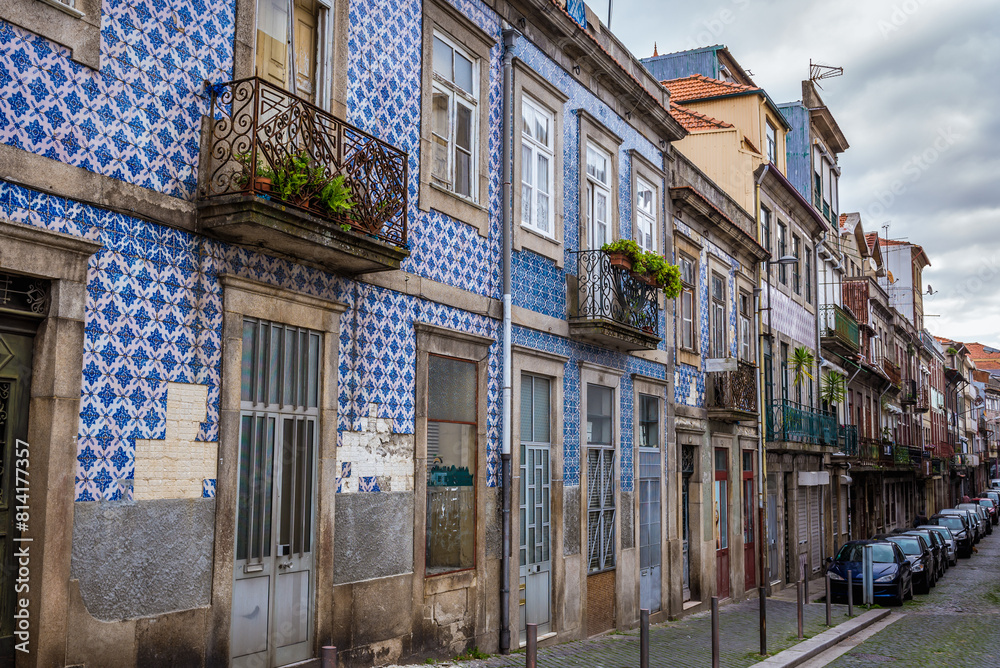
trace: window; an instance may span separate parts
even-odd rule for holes
[[[728,520],[728,457],[729,453],[727,449],[716,448],[714,456],[715,479],[714,484],[714,534],[717,550],[727,549],[729,525]]]
[[[611,387],[587,384],[587,414],[588,498],[588,572],[598,572],[613,568],[616,562],[614,532],[615,510],[614,484],[613,401],[614,393]]]
[[[762,342],[762,362],[764,370],[764,380],[765,402],[768,406],[772,402],[774,390],[773,385],[773,370],[772,347],[770,338],[764,338]]]
[[[550,443],[550,379],[544,378],[523,373],[521,387],[521,441],[529,443]]]
[[[807,303],[812,303],[812,254],[810,249],[807,245],[805,248],[805,298]]]
[[[740,359],[749,362],[753,361],[752,353],[751,298],[749,293],[741,291],[739,295],[740,341]]]
[[[786,256],[787,252],[787,228],[785,224],[778,222],[778,251],[779,259]],[[779,281],[784,284],[787,284],[787,266],[783,264],[778,264],[778,273]]]
[[[766,121],[766,148],[769,161],[777,167],[777,134],[776,129],[770,121]]]
[[[325,73],[317,70],[317,64],[324,60],[317,57],[320,45],[327,42],[320,32],[327,23],[323,4],[312,0],[295,0],[292,4],[282,0],[257,0],[256,50],[255,67],[258,76],[313,103],[325,108],[326,104],[319,92],[320,84],[324,81]],[[289,62],[289,44],[295,45],[293,62]],[[289,4],[292,5],[294,20],[289,20]],[[294,71],[294,86],[291,78]]]
[[[697,270],[694,260],[681,254],[680,263],[682,287],[681,298],[681,347],[690,350],[695,350],[695,298],[697,283],[696,274]]]
[[[606,152],[594,145],[588,143],[586,153],[587,234],[590,249],[600,249],[603,245],[611,240],[611,193],[610,180],[611,158]]]
[[[475,567],[475,488],[477,421],[477,380],[475,363],[436,355],[428,355],[427,420],[427,508],[425,556],[427,574],[431,575]]]
[[[800,272],[801,254],[801,238],[797,235],[793,234],[792,239],[792,254],[796,257],[796,261],[792,266],[792,287],[796,294],[801,294],[801,276]]]
[[[637,236],[636,240],[642,251],[657,252],[656,233],[657,224],[656,207],[656,189],[643,179],[638,178],[636,188],[636,230]]]
[[[655,396],[644,394],[639,394],[639,446],[654,448],[659,447],[659,421],[660,407],[659,398]]]
[[[769,254],[771,253],[771,211],[765,207],[761,207],[761,229],[762,245]]]
[[[477,133],[478,61],[443,34],[434,32],[432,53],[433,71],[432,98],[432,166],[431,174],[434,183],[463,197],[475,200],[474,176],[477,172],[476,158],[478,153],[476,145]]]
[[[781,343],[780,346],[781,359],[780,364],[780,377],[782,397],[783,400],[788,400],[788,384],[789,380],[788,373],[788,362],[789,348],[787,343]]]
[[[711,356],[715,358],[729,357],[726,343],[726,333],[727,323],[725,293],[725,280],[722,276],[713,273],[711,279]]]
[[[539,104],[527,97],[522,97],[521,187],[521,210],[522,224],[547,236],[553,236],[554,232],[553,216],[554,148],[554,115]]]

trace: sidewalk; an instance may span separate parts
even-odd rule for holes
[[[538,650],[538,668],[639,668],[639,633],[637,629],[623,633],[611,633],[591,639],[569,642]],[[666,622],[651,627],[650,648],[650,666],[657,667],[711,668],[711,615],[705,611],[675,622]],[[720,663],[723,668],[748,667],[763,660],[759,653],[759,634],[758,601],[753,599],[742,603],[720,606]],[[767,601],[768,649],[771,656],[798,643],[795,590],[792,586],[790,602],[788,589]],[[460,662],[443,661],[433,664],[443,668],[523,668],[526,660],[522,652],[510,656]],[[805,607],[804,633],[807,638],[826,630],[824,603],[811,603]],[[832,620],[835,625],[847,620],[846,606],[833,605]],[[822,591],[810,590],[810,598],[822,597]],[[859,614],[864,610],[855,609],[855,615]],[[411,668],[411,666],[397,666],[393,668]]]

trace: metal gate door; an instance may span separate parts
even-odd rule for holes
[[[729,449],[717,448],[715,452],[714,520],[717,563],[717,596],[721,599],[728,598],[730,594],[729,517],[728,464]]]
[[[745,574],[744,589],[750,592],[756,585],[756,534],[757,508],[754,478],[754,451],[742,451],[742,476],[744,557],[744,568]]]
[[[690,493],[690,483],[694,470],[694,446],[684,445],[682,449],[682,495],[681,504],[682,548],[682,591],[683,601],[691,600],[690,557],[689,545],[690,541],[690,509],[689,505]]]
[[[768,565],[767,575],[772,585],[780,583],[780,571],[778,541],[777,500],[777,492],[769,489],[767,497],[767,532],[768,554]]]
[[[520,596],[521,640],[525,640],[526,623],[538,624],[538,635],[551,632],[551,569],[550,546],[550,488],[549,449],[547,445],[521,445],[521,501]]]
[[[23,495],[26,482],[21,473],[30,474],[31,451],[27,439],[32,347],[32,337],[0,332],[0,458],[0,551],[0,657],[0,661],[9,660],[13,666],[14,650],[13,644],[15,588],[14,539],[21,532],[14,529],[15,507],[28,504]]]
[[[639,478],[640,562],[640,608],[654,612],[661,609],[661,546],[660,453],[658,449],[653,450],[639,449]]]
[[[240,434],[238,497],[231,636],[231,655],[233,668],[251,668],[281,666],[312,658],[313,572],[314,477],[317,438],[319,333],[257,321],[244,322],[242,408]]]

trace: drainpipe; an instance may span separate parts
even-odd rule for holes
[[[765,565],[766,547],[767,539],[764,520],[766,464],[764,441],[764,421],[762,417],[767,407],[764,406],[764,384],[766,376],[763,366],[762,349],[762,320],[761,297],[764,277],[760,268],[762,264],[768,276],[768,288],[770,288],[769,274],[770,262],[760,262],[758,266],[758,285],[755,291],[755,307],[757,318],[758,343],[756,353],[758,368],[758,384],[757,399],[759,408],[757,417],[758,441],[758,479],[757,483],[758,503],[758,559],[760,576],[758,582],[759,591],[770,587],[770,569]],[[754,216],[757,228],[757,239],[762,240],[762,231],[760,217],[760,185],[770,166],[769,162],[755,182],[754,194],[755,198]],[[772,306],[769,291],[768,308]],[[771,321],[769,316],[769,331]]]
[[[500,623],[499,649],[501,654],[509,654],[511,637],[510,626],[510,563],[512,531],[511,520],[511,474],[512,361],[511,348],[512,325],[511,272],[513,203],[512,194],[512,129],[513,99],[512,70],[513,48],[519,35],[515,30],[508,28],[503,33],[502,94],[502,122],[503,126],[502,161],[502,223],[503,301],[502,344],[503,400],[501,446],[502,524]]]

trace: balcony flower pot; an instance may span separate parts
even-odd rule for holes
[[[610,252],[607,254],[611,267],[632,270],[632,260],[625,252]]]
[[[257,176],[253,178],[252,187],[254,191],[267,193],[271,192],[272,182],[271,178],[262,176]]]

